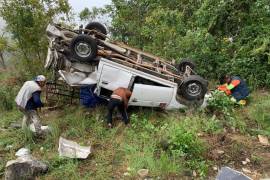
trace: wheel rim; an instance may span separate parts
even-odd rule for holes
[[[191,96],[199,96],[201,94],[202,90],[201,85],[194,82],[190,84],[187,86],[187,93]]]
[[[75,49],[76,54],[81,57],[88,57],[91,53],[91,47],[89,46],[90,45],[84,42],[80,42],[76,44]]]

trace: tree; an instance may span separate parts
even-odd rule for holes
[[[0,63],[5,70],[6,68],[6,66],[4,58],[4,53],[8,48],[7,44],[7,40],[4,36],[4,33],[1,37],[0,35]]]
[[[47,43],[46,35],[45,31],[48,24],[54,20],[56,16],[63,14],[68,16],[71,8],[69,5],[68,0],[58,0],[54,1],[50,0],[0,0],[1,7],[0,8],[0,14],[7,23],[7,30],[12,34],[12,38],[18,43],[18,47],[23,53],[24,57],[29,61],[33,59],[37,59],[41,60],[44,59],[46,53]]]
[[[223,73],[230,73],[240,75],[248,81],[248,83],[254,87],[261,86],[270,86],[270,11],[269,0],[258,0],[254,1],[238,0],[225,1],[215,0],[121,0],[112,0],[112,4],[107,9],[112,20],[111,24],[111,28],[114,38],[122,40],[129,44],[169,59],[175,59],[179,61],[183,58],[191,58],[196,62],[197,66],[196,71],[209,79],[216,79]]]

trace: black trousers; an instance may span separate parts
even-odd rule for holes
[[[121,113],[122,117],[123,120],[125,124],[128,124],[129,122],[128,116],[124,105],[124,102],[119,100],[120,99],[111,98],[108,105],[107,124],[108,123],[112,123],[112,117],[114,109],[117,107],[118,111]]]

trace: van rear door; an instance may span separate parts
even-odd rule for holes
[[[149,85],[139,84],[134,84],[132,95],[129,101],[129,105],[136,106],[156,107],[164,107],[164,108],[170,103],[173,96],[174,89],[171,87],[166,87]]]
[[[132,74],[126,71],[110,66],[107,65],[103,65],[100,77],[98,84],[99,87],[107,89],[112,91],[120,87],[128,88],[129,85],[132,77]]]

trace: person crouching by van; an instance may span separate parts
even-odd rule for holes
[[[43,133],[42,127],[40,121],[40,119],[37,112],[37,109],[42,107],[44,106],[40,98],[41,92],[43,87],[45,86],[46,80],[45,76],[41,75],[38,75],[34,80],[30,81],[26,81],[21,88],[16,97],[15,101],[20,111],[22,111],[24,115],[22,123],[22,127],[23,129],[29,127],[30,125],[34,127],[35,128],[29,128],[37,135],[42,135]]]
[[[231,100],[234,102],[236,102],[241,105],[245,105],[246,103],[246,98],[247,98],[249,94],[249,90],[247,85],[246,82],[239,77],[237,76],[226,75],[222,75],[220,78],[220,84],[221,84],[218,88],[218,90],[225,92],[226,95],[230,96],[230,95],[232,96]]]
[[[122,117],[123,120],[126,125],[129,123],[128,115],[127,114],[127,110],[129,98],[130,98],[132,93],[131,92],[129,89],[120,87],[115,90],[114,90],[112,94],[109,102],[108,107],[107,123],[109,128],[112,128],[112,117],[114,109],[117,107],[119,112],[121,113]]]

